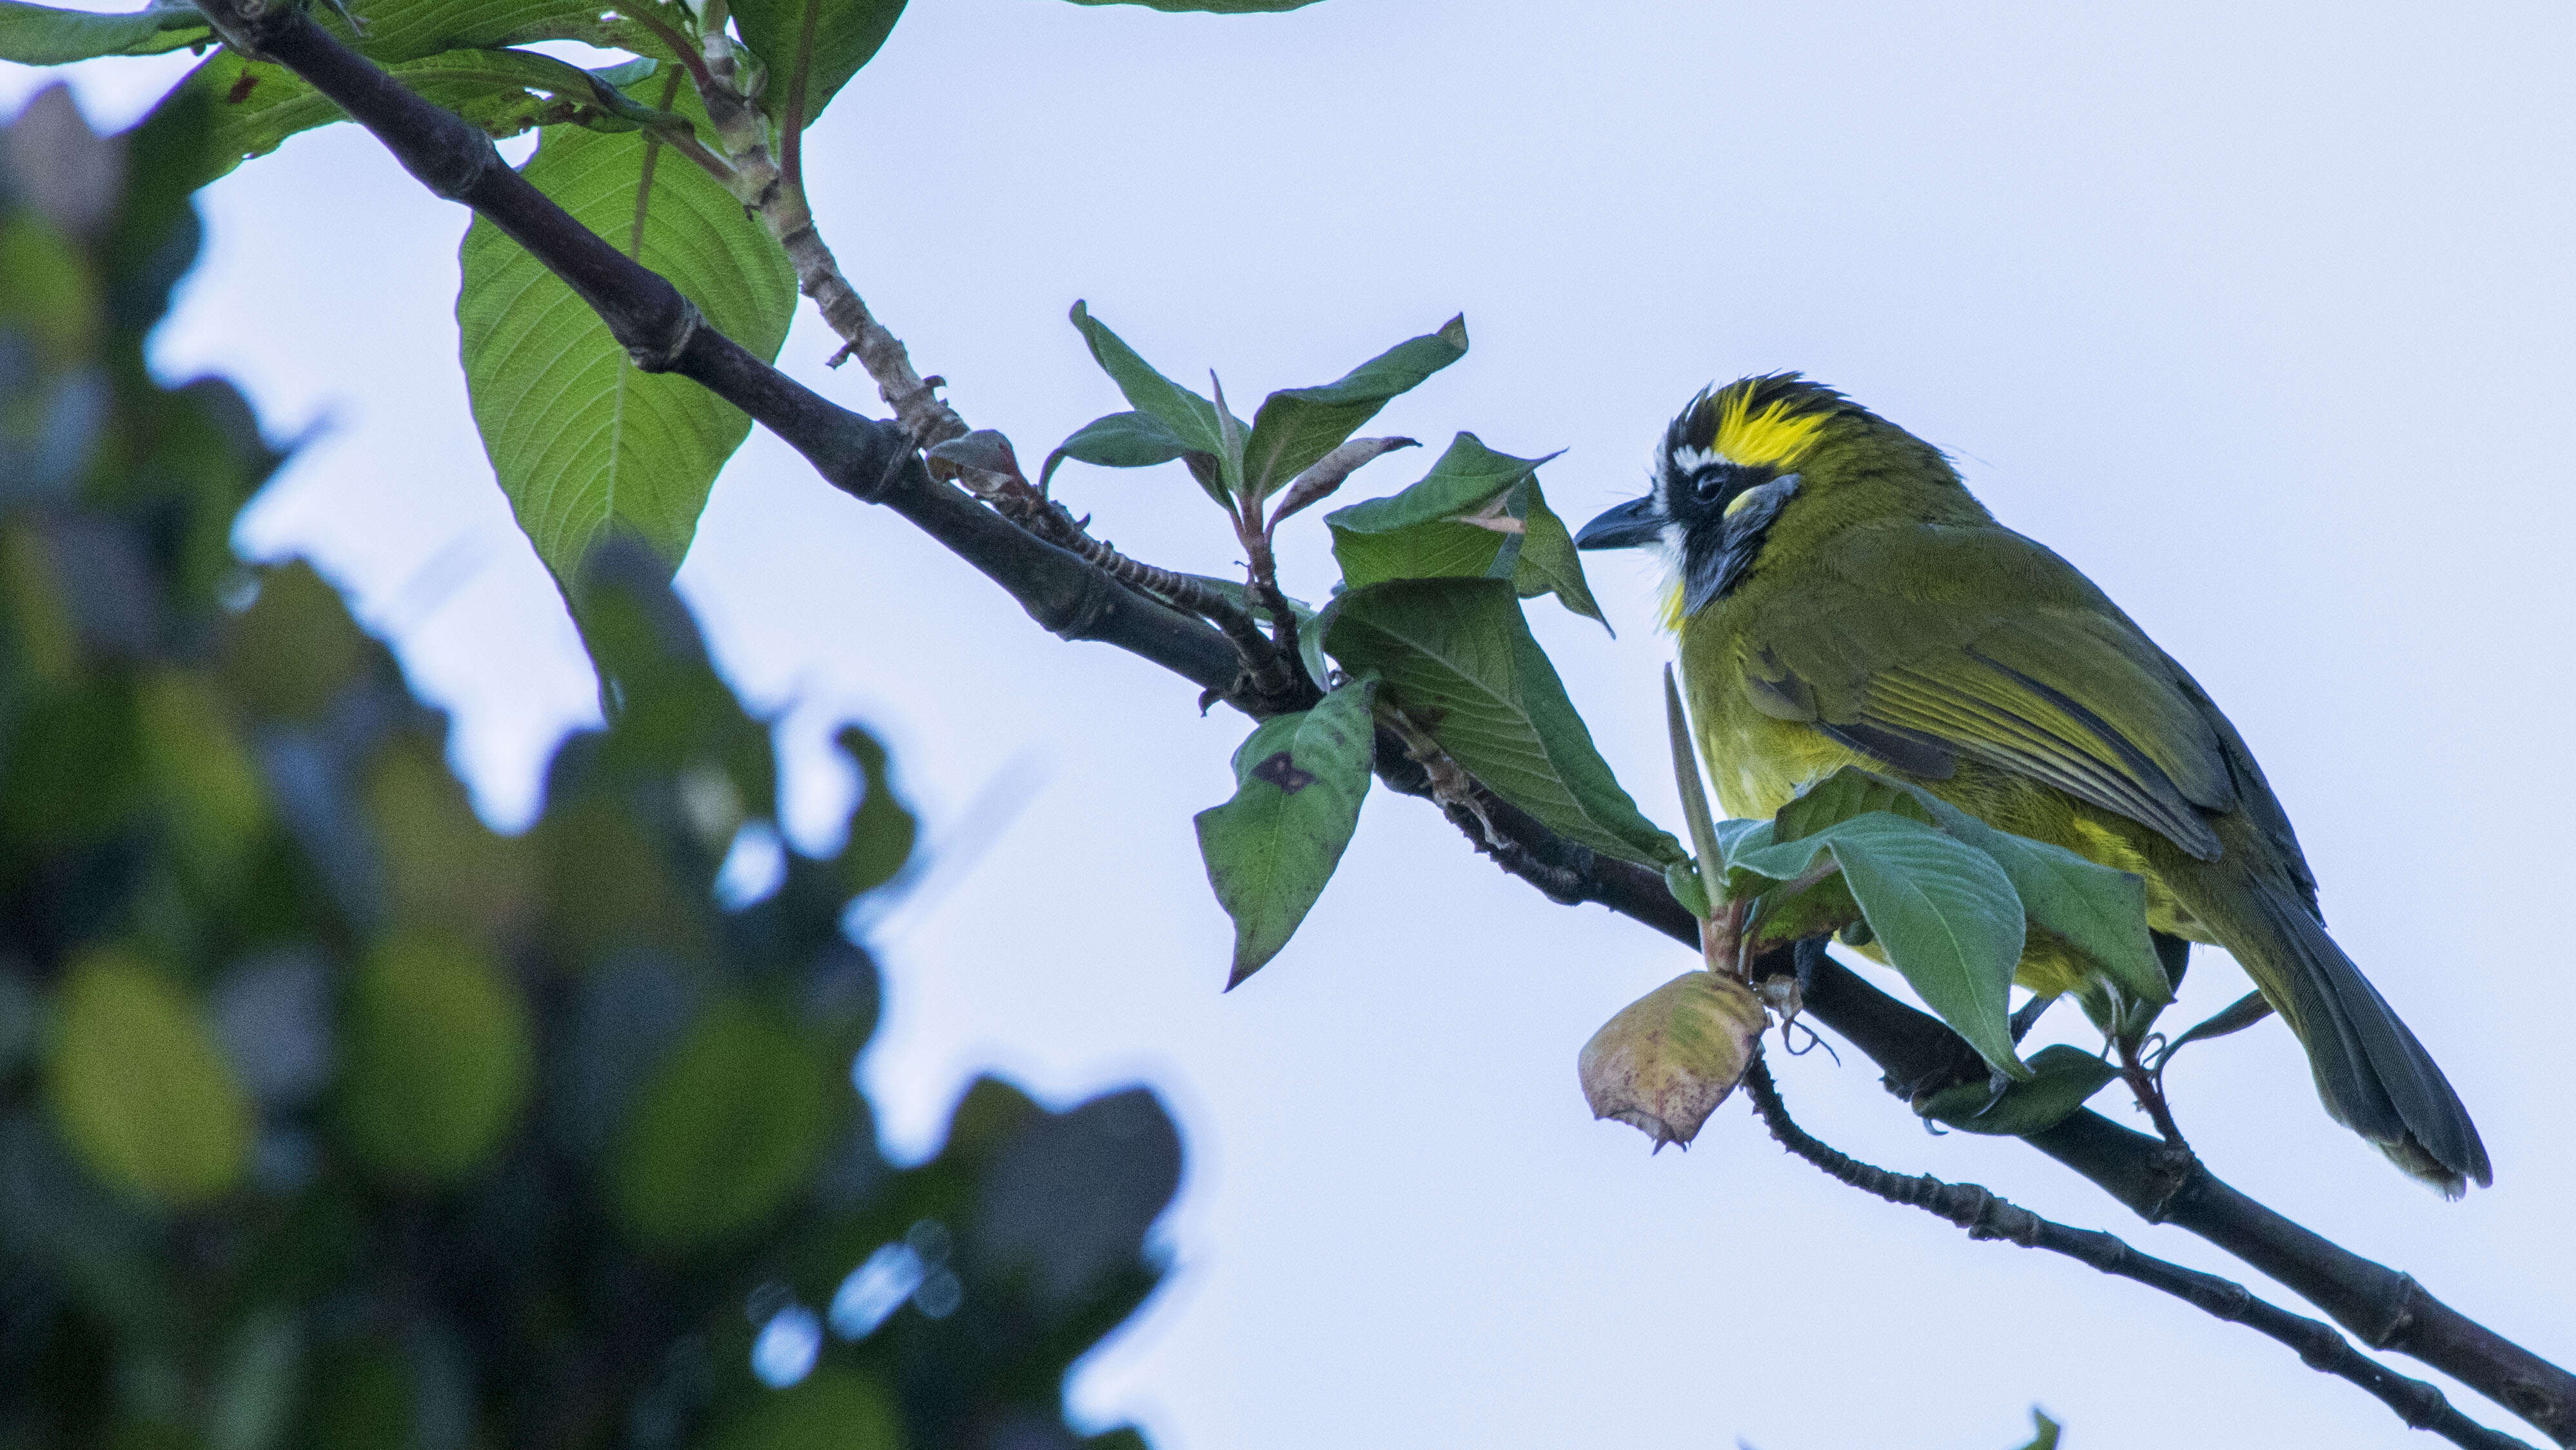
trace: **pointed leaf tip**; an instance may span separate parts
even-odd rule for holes
[[[1237,792],[1228,802],[1200,813],[1195,823],[1212,888],[1236,926],[1236,943],[1225,990],[1230,991],[1266,964],[1288,941],[1327,884],[1347,844],[1369,784],[1375,744],[1371,708],[1377,686],[1374,676],[1363,676],[1335,689],[1311,710],[1265,720],[1236,752]]]

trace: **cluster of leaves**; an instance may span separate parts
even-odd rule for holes
[[[1349,840],[1372,775],[1380,721],[1423,730],[1444,755],[1569,838],[1619,857],[1659,865],[1684,857],[1679,844],[1641,816],[1596,749],[1523,615],[1521,599],[1551,594],[1573,611],[1599,620],[1568,529],[1546,503],[1537,474],[1546,458],[1514,458],[1461,431],[1420,480],[1395,494],[1326,514],[1342,577],[1320,611],[1292,598],[1302,665],[1324,696],[1312,709],[1267,718],[1236,753],[1237,794],[1197,819],[1210,879],[1238,931],[1230,982],[1239,983],[1278,953],[1319,895]],[[1260,560],[1279,522],[1335,491],[1357,466],[1411,440],[1351,438],[1384,405],[1466,352],[1464,319],[1397,345],[1331,384],[1271,392],[1248,425],[1225,408],[1221,386],[1206,397],[1172,382],[1078,303],[1072,319],[1132,409],[1086,424],[1051,457],[1131,469],[1182,460]]]
[[[1061,1419],[1062,1376],[1157,1283],[1144,1235],[1178,1186],[1180,1142],[1164,1110],[1140,1088],[1054,1114],[996,1080],[966,1094],[939,1158],[906,1170],[885,1162],[850,1068],[877,1021],[877,969],[842,929],[853,900],[896,879],[916,834],[876,742],[854,728],[840,738],[864,785],[840,845],[816,855],[785,848],[769,889],[717,890],[728,856],[776,833],[772,736],[723,685],[657,561],[613,549],[596,559],[582,624],[614,706],[608,726],[569,738],[549,767],[542,818],[516,838],[486,828],[446,764],[446,727],[309,566],[244,570],[228,546],[237,509],[280,462],[237,392],[213,379],[165,389],[145,369],[141,341],[197,247],[188,169],[127,153],[89,134],[59,88],[0,138],[0,430],[0,1301],[0,1442],[16,1445],[721,1445],[729,1447],[1142,1444],[1131,1430],[1083,1441]]]

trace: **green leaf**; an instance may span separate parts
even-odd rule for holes
[[[790,1388],[761,1392],[705,1441],[708,1450],[903,1450],[906,1445],[898,1403],[872,1374],[835,1365],[824,1365]]]
[[[59,990],[47,1074],[48,1096],[64,1137],[83,1164],[103,1183],[173,1209],[200,1206],[233,1190],[249,1169],[255,1123],[249,1099],[222,1054],[199,1006],[175,985],[128,951],[110,947],[73,964]]]
[[[2032,1413],[2035,1433],[2033,1438],[2022,1446],[2018,1450],[2059,1450],[2061,1424],[2034,1407]]]
[[[1265,720],[1234,756],[1239,789],[1228,802],[1200,813],[1194,821],[1211,885],[1237,928],[1228,988],[1240,984],[1284,947],[1329,880],[1353,832],[1372,772],[1374,729],[1371,709],[1377,682],[1365,676],[1342,685],[1311,710]]]
[[[1326,516],[1339,529],[1356,533],[1385,534],[1474,512],[1557,456],[1553,453],[1536,459],[1518,458],[1489,449],[1472,433],[1460,432],[1422,480],[1393,495],[1347,506]]]
[[[1524,516],[1525,531],[1513,574],[1516,590],[1524,599],[1551,592],[1568,610],[1610,626],[1591,592],[1570,530],[1545,502],[1533,474]]]
[[[1723,867],[1722,851],[1699,770],[1695,746],[1671,665],[1663,672],[1669,743],[1673,761],[1677,787],[1698,869],[1690,875],[1698,897],[1698,915],[1705,919],[1710,915],[1712,886]]]
[[[356,0],[347,7],[365,23],[364,34],[354,34],[330,5],[310,11],[325,29],[444,105],[522,84],[505,80],[499,87],[442,76],[438,67],[410,70],[407,64],[449,52],[498,52],[513,46],[560,39],[666,59],[676,58],[653,33],[602,4],[560,0],[478,0],[467,6],[413,3],[409,0]],[[190,104],[202,98],[218,136],[242,141],[242,150],[206,147],[207,173],[195,180],[201,186],[300,130],[346,118],[284,67],[251,62],[224,48],[198,67],[156,105],[139,130],[138,145],[165,147],[178,140],[174,128],[192,127]],[[559,118],[590,124],[618,108],[604,96],[579,112],[537,119],[540,124]],[[514,104],[505,94],[485,103],[486,115],[468,117],[488,126],[506,124]],[[550,72],[562,85],[571,86],[570,77]],[[486,66],[519,64],[485,61],[466,63]]]
[[[1846,767],[1810,787],[1780,812],[1777,840],[1794,840],[1829,823],[1873,811],[1887,811],[1931,824],[1993,858],[2015,889],[2032,924],[2064,940],[2097,964],[2108,979],[2134,1000],[2153,1006],[2169,1003],[2173,994],[2148,932],[2142,878],[2098,864],[2058,846],[2003,832],[1924,789],[1855,767]]]
[[[1998,1094],[1987,1082],[1956,1084],[1919,1101],[1914,1108],[1922,1116],[1974,1134],[2022,1136],[2046,1130],[2080,1109],[2089,1098],[2118,1077],[2118,1070],[2099,1056],[2062,1043],[2041,1049],[2027,1061],[2032,1076],[2026,1081],[2008,1083]]]
[[[516,50],[457,49],[387,66],[387,71],[421,96],[451,110],[496,138],[507,138],[541,125],[568,123],[599,130],[632,131],[655,114],[587,71],[539,53]],[[284,68],[246,61],[228,50],[203,67],[210,85],[221,85],[224,103],[214,108],[215,124],[207,144],[214,164],[226,172],[243,160],[268,154],[294,134],[346,119],[339,107]]]
[[[1895,814],[1928,826],[1935,823],[1927,794],[1865,770],[1846,767],[1823,779],[1811,782],[1776,813],[1772,826],[1772,841],[1787,842],[1806,838],[1843,821],[1876,812]]]
[[[2061,847],[2004,832],[1926,792],[1925,801],[1937,826],[1990,855],[2011,881],[2031,923],[2065,940],[2090,959],[2132,1000],[2153,1008],[2169,1003],[2174,995],[2153,945],[2147,921],[2144,881],[2139,876],[2096,863]]]
[[[1712,905],[1695,862],[1677,861],[1664,866],[1665,882],[1674,899],[1695,917],[1705,920],[1712,916]]]
[[[0,60],[24,65],[50,66],[110,55],[138,56],[156,54],[207,41],[212,34],[201,12],[189,3],[159,3],[133,12],[97,13],[60,9],[13,0],[0,0]]]
[[[843,728],[836,739],[861,770],[863,794],[849,821],[847,836],[840,862],[844,887],[854,895],[872,890],[892,880],[910,858],[918,835],[918,821],[891,789],[885,748],[871,735],[855,726]]]
[[[469,794],[446,765],[439,739],[421,731],[387,742],[366,769],[365,795],[395,919],[409,925],[455,932],[472,941],[490,941],[522,918],[533,903],[534,885],[525,838],[495,834],[475,815]]]
[[[1336,599],[1318,620],[1327,649],[1353,674],[1377,668],[1393,703],[1486,785],[1568,838],[1621,858],[1659,866],[1684,856],[1678,842],[1643,818],[1602,759],[1546,656],[1531,636],[1508,579],[1394,580],[1353,589]]]
[[[669,1250],[704,1249],[757,1227],[781,1209],[814,1168],[833,1128],[836,1076],[799,1035],[746,1002],[726,999],[715,1004],[660,1069],[625,1131],[612,1182],[615,1207],[629,1232],[647,1246]]]
[[[1222,461],[1225,457],[1224,432],[1214,402],[1172,382],[1149,364],[1110,329],[1088,314],[1086,302],[1076,301],[1069,318],[1083,334],[1097,363],[1113,380],[1134,409],[1158,422],[1189,451]],[[1221,505],[1231,508],[1231,478],[1200,475],[1201,486]]]
[[[1045,460],[1039,485],[1043,492],[1059,464],[1067,458],[1101,467],[1134,468],[1154,466],[1172,461],[1191,451],[1189,445],[1172,432],[1170,428],[1149,414],[1132,411],[1100,417],[1070,436]]]
[[[759,101],[775,122],[786,124],[786,109],[800,39],[811,17],[813,41],[804,77],[804,123],[810,124],[844,85],[877,54],[904,10],[904,0],[736,0],[730,11],[744,41],[769,67],[769,82]]]
[[[1364,363],[1333,384],[1272,392],[1257,412],[1246,448],[1245,479],[1252,498],[1266,498],[1351,436],[1390,401],[1464,355],[1468,345],[1463,314],[1433,333],[1412,338]]]
[[[2274,1013],[2273,1007],[2259,990],[2249,993],[2173,1038],[2156,1053],[2152,1066],[2160,1074],[2166,1063],[2184,1046],[2194,1041],[2209,1040],[2235,1033],[2255,1025]]]
[[[458,310],[464,364],[475,417],[502,487],[539,554],[569,589],[592,547],[611,529],[640,538],[671,568],[685,555],[715,476],[749,431],[748,417],[689,379],[637,371],[601,320],[569,288],[487,220],[477,219],[464,241]],[[764,361],[776,357],[797,300],[789,261],[735,198],[702,171],[649,145],[647,136],[550,128],[524,174],[565,209],[678,286],[715,326]],[[654,156],[648,205],[637,204],[648,153]]]
[[[1536,487],[1521,488],[1547,458],[1521,459],[1489,450],[1473,434],[1460,432],[1424,478],[1396,494],[1335,510],[1325,516],[1347,587],[1354,589],[1391,579],[1489,575],[1512,580],[1524,542],[1524,518]],[[1474,516],[1485,523],[1462,522]]]
[[[1805,837],[1736,853],[1739,864],[1778,880],[1792,880],[1829,851],[1878,944],[1923,1001],[2001,1072],[2026,1077],[2009,1032],[2009,991],[2024,943],[2024,911],[2010,880],[1990,856],[1915,819],[1879,811],[1834,822]]]
[[[533,1076],[534,1034],[527,1005],[505,969],[486,955],[425,938],[400,936],[376,947],[354,975],[345,1009],[345,1061],[337,1092],[338,1126],[352,1154],[382,1178],[403,1186],[444,1185],[470,1177],[508,1136],[526,1101]]]

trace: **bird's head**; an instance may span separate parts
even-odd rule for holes
[[[1831,389],[1790,372],[1754,377],[1703,391],[1670,423],[1654,459],[1649,493],[1594,518],[1576,538],[1585,550],[1658,546],[1674,566],[1676,579],[1667,622],[1670,626],[1730,592],[1752,570],[1776,524],[1795,499],[1807,513],[1816,498],[1845,491],[1843,479],[1855,461],[1884,457],[1884,444],[1900,438],[1948,472],[1935,453]]]

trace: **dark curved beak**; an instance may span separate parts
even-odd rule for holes
[[[1577,548],[1587,550],[1632,548],[1660,542],[1664,522],[1650,493],[1608,510],[1585,525],[1576,537]]]

